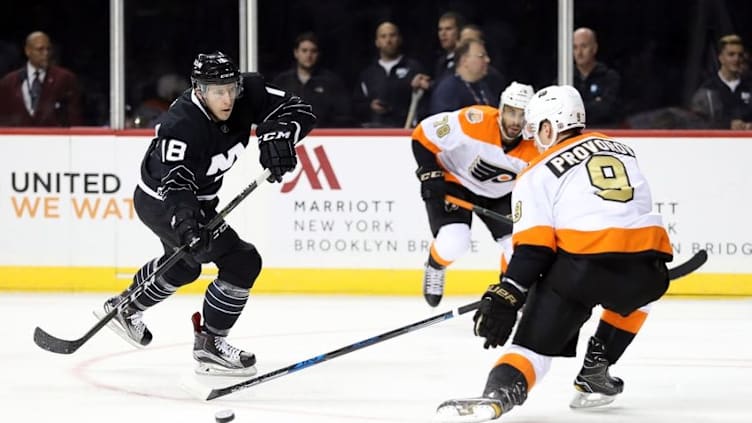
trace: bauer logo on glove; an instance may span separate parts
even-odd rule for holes
[[[496,294],[497,296],[506,301],[509,305],[513,307],[517,306],[518,301],[518,297],[507,290],[503,286],[499,285],[492,285],[488,288],[487,292]]]

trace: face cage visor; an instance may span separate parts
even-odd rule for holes
[[[224,95],[227,91],[234,100],[242,96],[243,91],[242,76],[240,75],[233,78],[208,78],[192,79],[193,87],[199,89],[204,96],[215,95]]]

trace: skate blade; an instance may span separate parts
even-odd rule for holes
[[[137,342],[128,336],[128,335],[116,321],[112,318],[106,325],[108,328],[131,345],[139,349],[145,348],[145,346]],[[108,314],[103,311],[95,310],[91,312],[97,319],[101,320]]]
[[[456,423],[464,423],[485,422],[499,418],[504,413],[501,404],[498,400],[483,398],[471,398],[467,399],[458,399],[445,401],[437,409],[434,419],[435,422]]]
[[[570,408],[575,409],[586,409],[604,406],[612,403],[615,399],[617,395],[608,395],[597,393],[587,393],[577,391],[570,403]]]
[[[251,366],[246,368],[233,369],[210,363],[198,362],[195,368],[196,375],[209,376],[245,377],[257,375],[257,370],[255,366]]]

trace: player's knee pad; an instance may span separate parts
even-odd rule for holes
[[[255,247],[251,244],[244,241],[240,240],[236,249],[215,261],[219,270],[218,278],[240,288],[251,289],[262,268],[262,259]]]
[[[179,260],[176,264],[166,271],[163,277],[167,283],[175,287],[179,287],[190,283],[196,280],[200,276],[201,270],[201,265],[189,258],[187,259]]]
[[[459,258],[470,249],[471,243],[471,233],[469,225],[462,223],[453,223],[441,227],[438,232],[436,237],[433,242],[433,249],[443,261],[452,262]]]

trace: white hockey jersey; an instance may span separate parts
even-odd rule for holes
[[[572,254],[635,253],[650,251],[672,254],[672,249],[660,215],[652,212],[652,199],[648,183],[638,166],[634,151],[628,146],[599,133],[589,133],[568,139],[552,147],[530,163],[529,167],[520,175],[512,196],[512,208],[514,224],[513,243],[515,247],[522,245],[544,246],[556,251],[560,249]]]
[[[458,183],[478,195],[490,198],[500,198],[510,193],[519,173],[526,167],[528,162],[539,154],[531,140],[523,140],[513,149],[505,153],[502,148],[502,140],[499,125],[499,109],[488,106],[471,106],[454,111],[436,114],[425,119],[414,129],[412,137],[437,156],[438,162],[445,170],[445,180]]]

